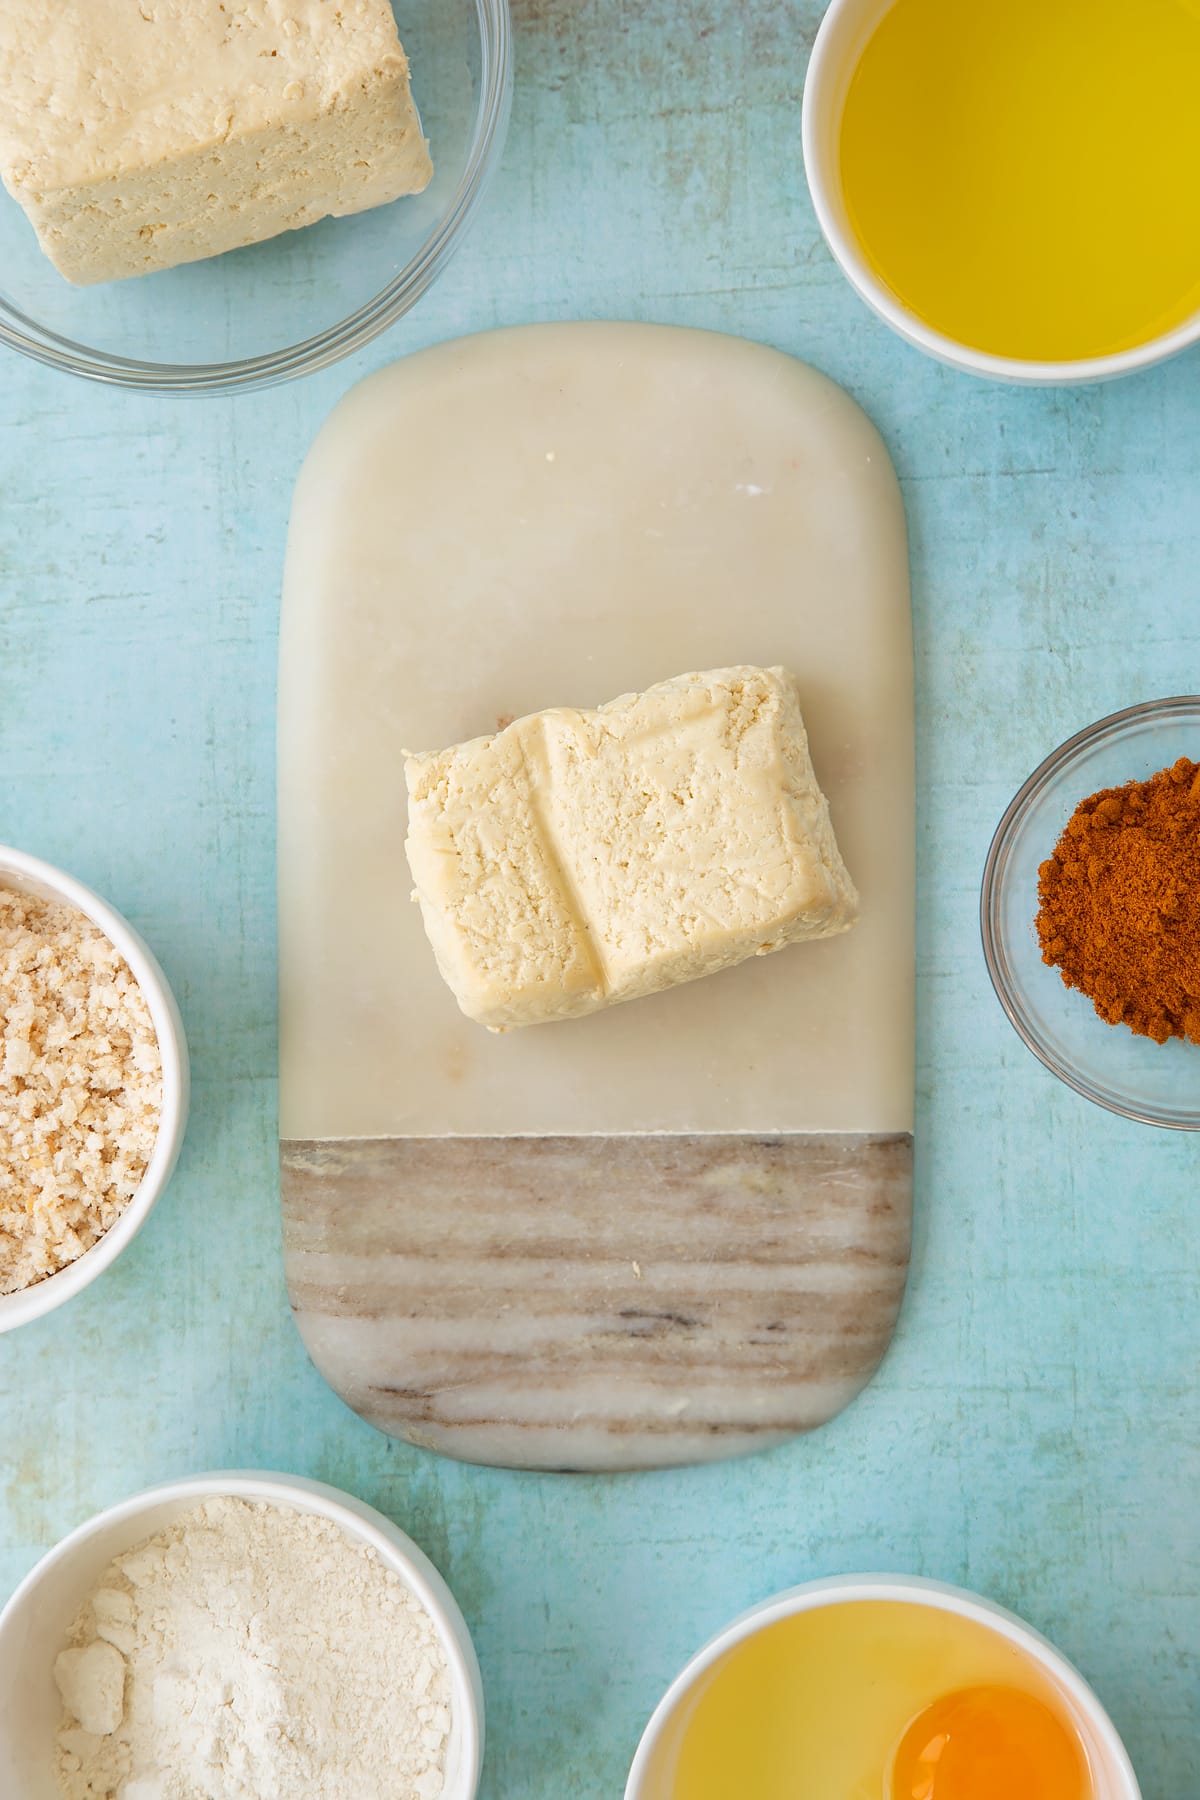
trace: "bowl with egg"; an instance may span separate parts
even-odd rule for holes
[[[1005,1609],[962,1589],[911,1576],[864,1574],[809,1582],[762,1603],[720,1632],[680,1673],[651,1717],[632,1765],[624,1800],[716,1800],[735,1791],[763,1800],[789,1800],[797,1793],[862,1796],[862,1800],[1066,1800],[1140,1800],[1136,1775],[1112,1723],[1083,1677],[1042,1636]]]
[[[72,1800],[112,1791],[141,1800],[177,1792],[266,1796],[402,1794],[416,1800],[474,1800],[484,1745],[480,1672],[466,1623],[445,1582],[418,1546],[387,1518],[349,1494],[304,1478],[257,1472],[222,1472],[175,1481],[121,1502],[82,1525],[46,1554],[0,1613],[0,1759],[24,1800]]]
[[[0,849],[0,1333],[42,1317],[70,1299],[105,1271],[137,1235],[170,1179],[185,1135],[190,1065],[178,1006],[156,959],[131,925],[90,888],[54,866],[11,847]]]
[[[321,0],[258,0],[231,8],[194,0],[162,0],[152,9],[109,0],[47,10],[40,0],[8,0],[0,21],[0,342],[61,370],[124,386],[157,391],[232,391],[275,383],[325,366],[360,348],[406,313],[439,275],[473,217],[504,142],[511,91],[509,0],[360,0],[346,8]]]
[[[805,168],[818,223],[839,266],[863,300],[908,343],[961,370],[1011,383],[1068,384],[1115,377],[1162,360],[1200,340],[1200,193],[1191,175],[1200,152],[1200,114],[1193,99],[1200,76],[1200,15],[1179,0],[1144,0],[1134,32],[1120,0],[973,0],[831,0],[814,43],[804,91],[802,131]]]

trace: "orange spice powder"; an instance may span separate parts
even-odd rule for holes
[[[1200,1044],[1200,764],[1182,758],[1150,779],[1104,790],[1081,801],[1039,874],[1037,929],[1044,962],[1059,968],[1064,983],[1087,994],[1101,1018],[1162,1043],[1175,1036]]]

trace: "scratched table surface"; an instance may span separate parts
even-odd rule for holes
[[[772,1590],[821,1574],[876,1567],[930,1574],[985,1591],[1039,1625],[1081,1666],[1117,1719],[1150,1800],[1200,1794],[1200,1218],[1195,1140],[1122,1122],[1075,1098],[1024,1051],[992,999],[976,932],[978,879],[992,828],[1019,781],[1064,736],[1120,705],[1196,687],[1200,653],[1200,354],[1124,382],[1081,391],[1008,391],[942,369],[895,340],[852,296],[820,241],[802,179],[798,107],[819,4],[808,0],[517,0],[518,70],[513,126],[500,175],[469,243],[415,315],[350,363],[262,396],[211,401],[112,394],[7,357],[0,368],[0,838],[67,866],[123,908],[156,949],[179,995],[194,1055],[195,1109],[178,1175],[137,1244],[101,1282],[52,1317],[0,1340],[0,1594],[70,1527],[142,1485],[206,1468],[240,1466],[300,1472],[349,1488],[402,1523],[442,1566],[476,1635],[489,1700],[485,1800],[615,1800],[647,1714],[680,1664],[722,1622]],[[284,1299],[276,1163],[273,720],[278,593],[289,495],[307,443],[350,383],[408,349],[464,332],[527,320],[594,316],[672,321],[747,334],[809,359],[856,395],[884,431],[903,483],[911,528],[918,694],[919,868],[918,1221],[910,1291],[894,1348],[867,1394],[823,1432],[743,1463],[619,1478],[532,1476],[458,1466],[386,1440],[345,1410],[307,1363]]]

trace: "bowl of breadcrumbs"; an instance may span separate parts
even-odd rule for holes
[[[99,1275],[136,1235],[171,1175],[185,1131],[188,1093],[188,1056],[178,1008],[154,957],[129,924],[86,886],[40,860],[0,845],[0,1333],[53,1310]]]

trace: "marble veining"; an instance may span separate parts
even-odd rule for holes
[[[890,1341],[906,1279],[911,1228],[912,1140],[908,1134],[666,1135],[377,1138],[283,1142],[281,1153],[286,1270],[296,1320],[315,1364],[348,1404],[383,1431],[464,1460],[530,1468],[611,1469],[667,1465],[737,1455],[820,1425],[846,1405],[870,1378]]]

